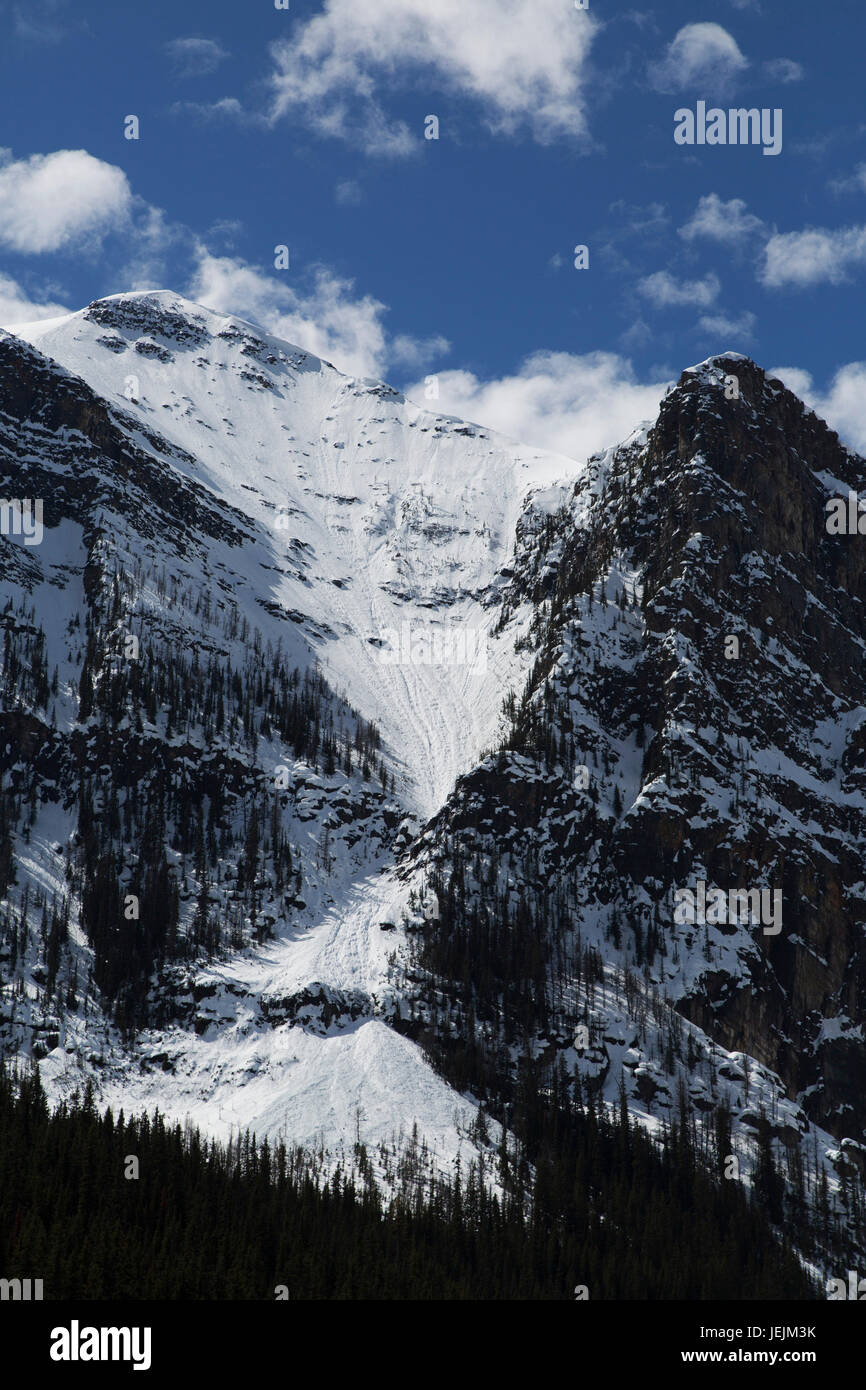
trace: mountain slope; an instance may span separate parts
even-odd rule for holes
[[[26,666],[37,630],[39,669],[58,676],[43,699],[16,676],[7,692],[6,812],[18,829],[20,881],[6,955],[21,986],[36,955],[36,977],[9,1008],[12,1046],[37,1044],[57,1088],[97,1063],[105,1098],[193,1115],[220,1132],[247,1124],[303,1142],[338,1142],[359,1128],[377,1142],[418,1121],[434,1148],[455,1152],[476,1111],[436,1077],[417,1048],[381,1021],[396,1010],[387,979],[393,939],[379,924],[399,920],[406,891],[386,870],[400,821],[436,808],[460,766],[468,765],[498,720],[503,655],[480,642],[490,626],[489,593],[508,551],[519,490],[558,471],[564,462],[521,449],[473,427],[425,414],[379,383],[348,381],[326,364],[242,324],[159,293],[103,300],[71,318],[1,338],[4,492],[45,498],[45,537],[38,548],[4,539],[4,571],[13,607],[5,622]],[[389,630],[474,632],[473,665],[400,664],[381,660]],[[125,1028],[161,1019],[172,1027],[137,1038],[141,1075],[132,1077],[120,1041],[81,1013],[92,952],[96,985]],[[29,877],[34,891],[68,904],[45,939],[23,943],[20,896]],[[328,681],[298,714],[287,672],[317,671]],[[337,728],[335,748],[309,750],[320,714]],[[158,855],[160,877],[148,883],[136,829]],[[129,894],[140,898],[141,926],[123,926]],[[248,828],[255,811],[261,845],[250,861]],[[43,804],[31,828],[22,809],[34,799]],[[155,966],[160,982],[145,998],[147,978]],[[124,657],[130,637],[141,654]],[[116,826],[103,834],[110,806]]]
[[[175,448],[174,465],[188,478],[243,514],[269,542],[267,556],[250,549],[248,566],[271,564],[270,597],[282,612],[303,613],[305,633],[335,688],[348,688],[362,713],[376,719],[405,769],[408,794],[423,816],[438,808],[457,774],[489,739],[499,706],[495,654],[486,673],[461,666],[389,666],[369,639],[380,639],[383,631],[433,623],[484,631],[489,624],[479,602],[508,558],[514,528],[526,491],[574,470],[570,461],[513,445],[486,430],[421,410],[379,382],[344,377],[327,364],[234,318],[214,314],[166,292],[112,297],[68,318],[19,327],[16,332],[90,385],[99,396],[134,419],[141,433],[155,432]]]
[[[441,905],[437,925],[419,938],[405,987],[415,988],[427,1038],[445,1072],[489,1101],[515,1104],[521,1038],[532,1038],[536,1087],[550,1093],[574,1072],[614,1103],[621,1092],[649,1126],[667,1126],[687,1105],[712,1144],[758,1181],[772,1158],[792,1184],[792,1206],[818,1203],[827,1166],[839,1179],[861,1242],[864,1117],[862,849],[864,834],[860,736],[864,707],[863,538],[827,534],[826,501],[863,485],[864,467],[817,418],[748,360],[728,355],[685,372],[650,430],[593,460],[553,522],[524,528],[524,548],[502,616],[529,599],[537,615],[530,644],[536,661],[501,747],[465,778],[412,851]],[[703,894],[733,892],[770,915],[694,910]],[[733,374],[740,394],[726,395]]]
[[[683,1122],[710,1165],[755,1189],[775,1219],[793,1223],[804,1251],[827,1258],[830,1209],[848,1242],[863,1242],[863,540],[824,526],[826,500],[864,485],[864,463],[760,367],[731,353],[688,370],[661,404],[659,418],[622,444],[582,464],[532,451],[481,428],[430,414],[381,384],[342,377],[329,363],[164,291],[99,300],[81,313],[0,336],[0,495],[44,499],[44,539],[0,538],[5,593],[0,882],[9,900],[0,921],[4,978],[2,1039],[7,1052],[37,1056],[52,1095],[93,1075],[103,1099],[127,1110],[153,1106],[218,1134],[251,1127],[307,1146],[322,1143],[335,1159],[361,1137],[379,1149],[380,1172],[417,1122],[437,1167],[501,1142],[500,1125],[479,1118],[479,1101],[542,1168],[553,1116],[591,1094],[627,1106],[651,1134]],[[781,921],[689,921],[677,908],[685,893],[707,888],[781,894]],[[825,1245],[818,1249],[808,1213],[824,1213]]]

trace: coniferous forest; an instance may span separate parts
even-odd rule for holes
[[[39,737],[23,759],[14,738],[0,753],[0,951],[16,967],[36,938],[44,951],[40,981],[48,1007],[78,1007],[78,985],[94,987],[128,1036],[146,1020],[154,973],[175,962],[218,956],[267,939],[276,910],[291,917],[302,880],[299,850],[290,843],[281,820],[291,792],[254,761],[261,741],[277,738],[281,749],[324,777],[359,775],[371,805],[384,801],[389,781],[377,728],[336,698],[319,671],[286,666],[280,646],[274,649],[233,612],[219,624],[207,592],[193,597],[171,592],[172,603],[190,608],[217,640],[250,642],[250,656],[237,669],[221,655],[185,654],[164,640],[148,640],[144,628],[125,639],[142,645],[144,660],[124,660],[124,638],[117,633],[131,577],[115,572],[101,618],[72,619],[67,637],[81,649],[78,718],[82,730],[66,749],[57,731],[58,674],[45,664],[45,634],[32,607],[7,603],[1,615],[0,706],[23,720],[29,711],[45,718]],[[60,765],[69,776],[77,814],[77,831],[64,856],[64,898],[49,905],[25,892],[17,916],[8,912],[7,891],[17,880],[12,839],[17,832],[27,844],[40,802],[40,779]],[[70,896],[80,899],[81,925],[93,954],[90,980],[64,975]],[[190,876],[195,885],[196,910],[184,924],[182,907]],[[224,882],[225,859],[235,852],[231,884]],[[128,903],[144,905],[131,930]],[[30,907],[40,915],[37,931],[27,918]],[[168,596],[165,578],[152,580]]]
[[[530,1192],[524,1153],[490,1150],[490,1166],[504,1194],[500,1200],[475,1168],[448,1181],[433,1177],[414,1143],[397,1160],[398,1190],[387,1206],[373,1177],[375,1156],[358,1143],[348,1170],[325,1176],[315,1154],[257,1143],[249,1133],[224,1146],[154,1115],[131,1119],[97,1111],[91,1090],[50,1111],[36,1070],[0,1076],[0,1264],[7,1278],[43,1277],[45,1299],[74,1300],[463,1299],[572,1300],[584,1285],[595,1299],[812,1299],[820,1296],[790,1249],[778,1242],[764,1212],[734,1184],[716,1182],[698,1161],[687,1127],[672,1127],[663,1153],[623,1115],[606,1114],[590,1100],[543,1138]]]

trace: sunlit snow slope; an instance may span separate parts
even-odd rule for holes
[[[165,290],[111,297],[71,316],[10,329],[85,381],[109,401],[117,401],[190,455],[189,475],[272,532],[278,572],[272,580],[274,604],[309,618],[304,628],[333,687],[346,691],[363,716],[376,720],[392,753],[405,770],[407,802],[424,819],[438,809],[457,777],[492,738],[504,693],[505,664],[495,642],[486,644],[487,662],[415,664],[383,661],[382,633],[450,628],[464,634],[469,656],[485,650],[484,637],[493,619],[483,598],[512,551],[515,524],[528,490],[576,472],[573,461],[519,446],[483,428],[427,412],[380,382],[343,376],[331,365],[240,320],[196,306]]]

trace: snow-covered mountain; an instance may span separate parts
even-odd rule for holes
[[[98,610],[103,621],[93,661],[96,685],[113,638],[119,654],[127,632],[138,637],[144,667],[158,645],[170,669],[174,652],[238,663],[270,646],[287,666],[321,669],[343,718],[351,720],[341,696],[379,729],[391,795],[338,768],[325,777],[273,736],[237,753],[243,775],[255,767],[272,786],[283,767],[286,832],[298,851],[301,887],[290,906],[268,899],[263,910],[276,939],[196,976],[195,1032],[180,1027],[137,1048],[167,1060],[132,1081],[124,1053],[99,1069],[105,1098],[191,1116],[219,1133],[246,1123],[305,1142],[353,1133],[360,1106],[368,1138],[384,1138],[415,1123],[450,1156],[473,1110],[437,1077],[416,1047],[379,1020],[391,1008],[387,961],[395,941],[378,923],[400,919],[407,890],[392,874],[395,833],[426,820],[495,735],[505,680],[519,671],[505,641],[487,638],[523,497],[568,466],[567,461],[521,448],[476,427],[424,412],[381,383],[344,378],[333,367],[238,320],[209,312],[167,293],[116,296],[62,320],[22,327],[0,341],[10,414],[4,421],[5,488],[44,499],[45,531],[40,547],[4,539],[4,577],[23,633],[32,607],[45,634],[42,661],[58,674],[52,741],[65,746],[81,728],[79,693],[86,613]],[[78,811],[59,786],[21,853],[23,870],[51,896],[65,893],[63,852],[76,835]],[[270,1000],[293,998],[311,986],[351,999],[352,1027],[314,1030],[275,1025]],[[72,1077],[93,1047],[93,1024],[68,1013],[52,1027],[49,1010],[47,1076]],[[168,738],[161,714],[143,732],[207,769],[215,742],[190,729]],[[399,660],[406,628],[412,641],[455,635],[455,661],[416,664]],[[70,910],[71,951],[84,946],[74,893]],[[22,1000],[14,1017],[23,1042],[32,1006]],[[321,838],[328,824],[334,865],[322,870]],[[117,574],[128,589],[108,613]]]
[[[157,292],[112,296],[76,314],[0,335],[0,497],[41,500],[44,534],[0,537],[4,608],[0,861],[4,1050],[36,1057],[53,1095],[92,1076],[106,1104],[158,1108],[222,1136],[239,1126],[338,1152],[361,1136],[384,1156],[416,1127],[440,1167],[499,1140],[478,1104],[509,1125],[522,1066],[533,1065],[538,1088],[588,1086],[658,1130],[683,1113],[751,1179],[772,1156],[805,1202],[818,1204],[825,1178],[853,1223],[852,1192],[865,1175],[863,920],[864,539],[827,534],[825,500],[864,487],[864,465],[782,386],[733,353],[686,371],[650,426],[588,462],[556,457],[420,408],[381,383],[353,378],[248,324]],[[686,921],[675,906],[696,887],[781,893],[781,922]]]
[[[382,382],[344,377],[328,364],[234,318],[218,315],[164,292],[111,297],[67,318],[17,328],[15,333],[83,380],[115,411],[133,417],[121,427],[147,449],[158,434],[180,475],[244,517],[249,529],[230,577],[233,590],[251,602],[260,626],[263,598],[276,608],[285,640],[285,612],[303,616],[297,625],[336,688],[348,689],[361,711],[376,719],[405,776],[407,802],[422,816],[430,815],[493,734],[503,672],[490,666],[385,664],[381,658],[381,634],[404,623],[488,629],[489,588],[510,554],[516,522],[528,491],[574,468],[566,459],[513,445],[486,430],[421,410]]]

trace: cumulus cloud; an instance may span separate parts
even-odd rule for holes
[[[271,116],[274,121],[289,113],[300,116],[320,134],[344,139],[372,154],[403,156],[421,144],[420,116],[418,131],[386,116],[382,95],[397,83],[409,81],[424,68],[437,86],[480,103],[489,129],[506,134],[525,127],[543,144],[559,138],[583,138],[588,134],[584,84],[587,56],[599,22],[588,12],[567,7],[559,0],[408,0],[326,0],[322,11],[293,29],[290,37],[274,43]]]
[[[207,307],[253,320],[269,331],[329,361],[346,373],[362,376],[382,376],[390,358],[382,320],[386,305],[368,295],[356,297],[352,281],[340,278],[322,266],[314,271],[309,288],[304,292],[289,283],[231,256],[212,256],[204,247],[199,247],[197,267],[187,293]]]
[[[790,286],[801,288],[823,283],[840,284],[848,280],[852,270],[866,262],[866,226],[835,229],[818,228],[773,235],[767,243],[758,277],[764,285],[771,288]]]
[[[392,364],[410,371],[419,369],[430,364],[450,351],[451,345],[448,339],[440,335],[435,335],[422,339],[402,334],[395,336],[390,345],[389,357]]]
[[[837,371],[827,392],[818,398],[818,403],[814,407],[837,431],[843,439],[860,452],[866,454],[866,361],[848,363]]]
[[[649,76],[652,85],[662,92],[675,92],[701,83],[710,91],[727,86],[749,65],[731,33],[715,22],[699,22],[686,25],[678,31],[661,60],[651,66]]]
[[[668,271],[658,271],[647,277],[638,284],[638,292],[657,308],[676,307],[689,307],[706,308],[712,305],[717,298],[721,287],[718,277],[713,273],[707,274],[703,279],[677,281]]]
[[[795,367],[775,367],[767,371],[767,377],[781,380],[786,387],[808,404],[812,396],[813,390],[813,379],[811,373],[803,369]]]
[[[68,307],[58,303],[45,300],[35,301],[10,277],[0,273],[0,327],[9,328],[17,324],[31,323],[39,320],[61,316],[70,312]]]
[[[406,334],[389,336],[382,321],[387,307],[371,295],[357,296],[353,282],[338,276],[324,266],[315,267],[308,284],[302,289],[235,257],[213,255],[202,245],[198,247],[195,273],[186,291],[189,297],[211,308],[254,321],[271,333],[333,363],[340,370],[356,376],[383,378],[392,370],[419,371],[450,350],[450,342],[439,334],[421,340]]]
[[[186,293],[203,305],[256,322],[271,333],[333,363],[340,370],[356,376],[383,378],[393,366],[417,370],[450,349],[447,339],[437,336],[419,340],[405,334],[390,338],[381,322],[387,306],[369,295],[357,296],[352,281],[339,277],[325,267],[315,267],[308,285],[302,290],[233,256],[214,256],[203,246],[198,246],[196,270]]]
[[[724,202],[715,192],[700,198],[694,214],[688,222],[678,229],[680,237],[688,241],[703,238],[729,244],[738,243],[764,230],[764,224],[761,219],[747,211],[747,206],[744,200],[736,198]]]
[[[9,160],[0,165],[0,244],[18,252],[33,254],[71,249],[97,248],[107,233],[118,229],[129,221],[133,196],[123,171],[81,150],[62,150],[46,155],[35,155],[23,160]]]
[[[527,358],[515,373],[486,381],[467,370],[452,370],[438,373],[439,398],[431,408],[486,425],[522,442],[581,460],[602,448],[620,441],[645,419],[654,418],[667,381],[637,381],[629,360],[609,351],[579,355],[561,352],[539,352]],[[406,389],[412,399],[429,407],[422,381]]]
[[[165,48],[175,70],[181,77],[206,75],[212,73],[229,55],[216,40],[200,37],[175,38],[167,43]]]

